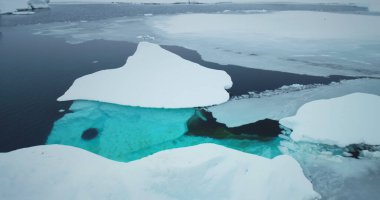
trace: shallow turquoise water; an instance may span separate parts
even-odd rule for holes
[[[215,139],[207,137],[194,136],[184,135],[187,131],[187,121],[196,113],[194,108],[178,109],[168,109],[146,108],[126,106],[90,101],[75,101],[70,108],[70,111],[55,123],[51,133],[48,138],[47,144],[61,144],[79,147],[113,160],[122,161],[129,161],[139,159],[162,150],[188,146],[204,143],[215,143],[246,152],[255,154],[270,158],[281,154],[278,148],[281,138],[276,138],[269,140],[263,141],[244,139]],[[98,134],[95,138],[88,140],[82,138],[83,132],[90,128],[94,128],[98,130]]]

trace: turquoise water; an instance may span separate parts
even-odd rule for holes
[[[187,131],[187,121],[196,113],[194,108],[178,109],[168,109],[146,108],[126,106],[90,101],[75,101],[71,107],[69,112],[56,122],[47,140],[47,144],[61,144],[74,146],[82,148],[110,159],[124,162],[139,159],[162,150],[188,146],[204,143],[215,143],[246,152],[255,154],[271,158],[280,154],[278,147],[282,139],[278,138],[263,141],[244,139],[215,139],[207,137],[184,135]],[[82,139],[82,134],[90,128],[98,130],[98,134],[94,138],[86,139]]]

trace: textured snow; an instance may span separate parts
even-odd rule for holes
[[[73,100],[93,100],[124,105],[148,107],[163,108],[179,108],[205,106],[219,104],[225,102],[229,99],[229,94],[225,89],[232,87],[232,81],[228,74],[224,71],[209,69],[192,62],[185,60],[178,56],[170,52],[163,49],[158,45],[146,42],[140,42],[134,55],[128,58],[127,63],[120,68],[100,71],[95,73],[78,78],[62,97],[57,98],[60,101]]]
[[[289,87],[290,91],[283,90],[280,94],[277,90],[264,92],[266,95],[258,95],[254,98],[242,99],[237,99],[231,100],[223,104],[207,108],[219,122],[225,124],[229,127],[234,127],[250,123],[253,123],[260,120],[267,119],[279,120],[285,117],[294,115],[298,109],[304,104],[311,101],[321,99],[337,97],[356,92],[372,93],[380,95],[380,80],[374,79],[358,79],[356,80],[346,80],[339,83],[333,83],[329,85],[318,86],[314,86],[310,88],[304,87],[305,89],[297,90],[293,91],[295,87]]]
[[[35,9],[40,8],[48,8],[48,0],[0,0],[0,14],[16,12],[15,14],[20,14],[20,12],[17,12],[15,11],[22,10],[29,10],[33,8]],[[29,13],[27,14],[31,14],[33,13]]]
[[[380,96],[371,94],[361,93],[354,93],[345,96],[329,99],[318,100],[307,103],[300,108],[294,116],[281,119],[280,124],[293,130],[290,136],[294,141],[305,141],[337,145],[343,147],[352,144],[359,144],[380,145],[380,135],[378,131],[378,125],[380,122]]]
[[[298,200],[319,198],[319,194],[314,191],[312,185],[304,175],[300,166],[293,158],[285,155],[270,159],[244,153],[213,144],[205,144],[191,147],[163,151],[148,157],[128,163],[123,163],[111,161],[77,148],[58,145],[38,146],[0,154],[0,186],[2,190],[0,194],[1,199],[13,200],[26,198],[31,199],[145,199],[260,199],[266,200],[275,199],[291,199]]]

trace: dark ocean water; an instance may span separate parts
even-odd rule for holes
[[[240,4],[194,5],[139,5],[117,4],[100,4],[96,5],[52,5],[51,9],[41,10],[34,15],[22,16],[1,15],[0,39],[0,152],[4,152],[25,147],[44,144],[54,122],[65,114],[59,110],[67,110],[72,102],[57,102],[56,99],[66,91],[76,78],[104,69],[116,68],[122,66],[128,57],[133,54],[137,46],[135,43],[100,40],[94,40],[74,45],[66,43],[63,39],[39,35],[33,35],[31,30],[34,25],[22,26],[24,24],[47,23],[51,22],[77,20],[94,20],[122,16],[134,16],[147,13],[160,14],[168,14],[190,12],[217,12],[225,10],[239,11],[244,10],[313,10],[343,12],[366,12],[366,8],[352,6],[320,5],[307,5],[255,4],[250,5]],[[175,46],[164,46],[164,48],[186,59],[210,68],[225,70],[232,78],[234,85],[229,91],[232,96],[238,96],[251,91],[257,92],[279,88],[284,85],[296,84],[312,84],[316,83],[327,84],[331,82],[351,78],[341,76],[321,77],[300,75],[287,73],[246,68],[243,66],[223,65],[202,60],[201,56],[195,51]],[[192,127],[193,130],[208,129],[216,124],[201,124],[202,127]],[[249,126],[241,128],[246,130]]]
[[[50,131],[55,120],[63,116],[63,113],[58,112],[61,108],[66,110],[72,102],[57,102],[56,99],[65,92],[75,79],[81,76],[98,71],[103,69],[119,67],[125,63],[126,58],[135,51],[136,45],[126,42],[115,42],[98,40],[76,45],[67,44],[64,40],[48,37],[34,35],[19,31],[3,31],[0,40],[0,145],[0,151],[8,151],[23,147],[44,144],[46,138]]]

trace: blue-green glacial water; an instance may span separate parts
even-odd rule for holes
[[[69,111],[60,119],[56,121],[50,134],[47,140],[47,144],[61,144],[74,146],[82,148],[111,159],[121,161],[128,161],[138,159],[162,150],[199,144],[208,142],[220,144],[247,152],[259,154],[268,157],[272,157],[281,154],[277,148],[279,142],[278,138],[262,140],[264,141],[256,140],[231,138],[221,139],[215,139],[203,136],[195,136],[187,135],[188,129],[187,125],[190,118],[196,118],[200,114],[195,108],[177,109],[169,109],[147,108],[126,106],[90,101],[74,101]],[[221,133],[225,130],[220,129]]]

